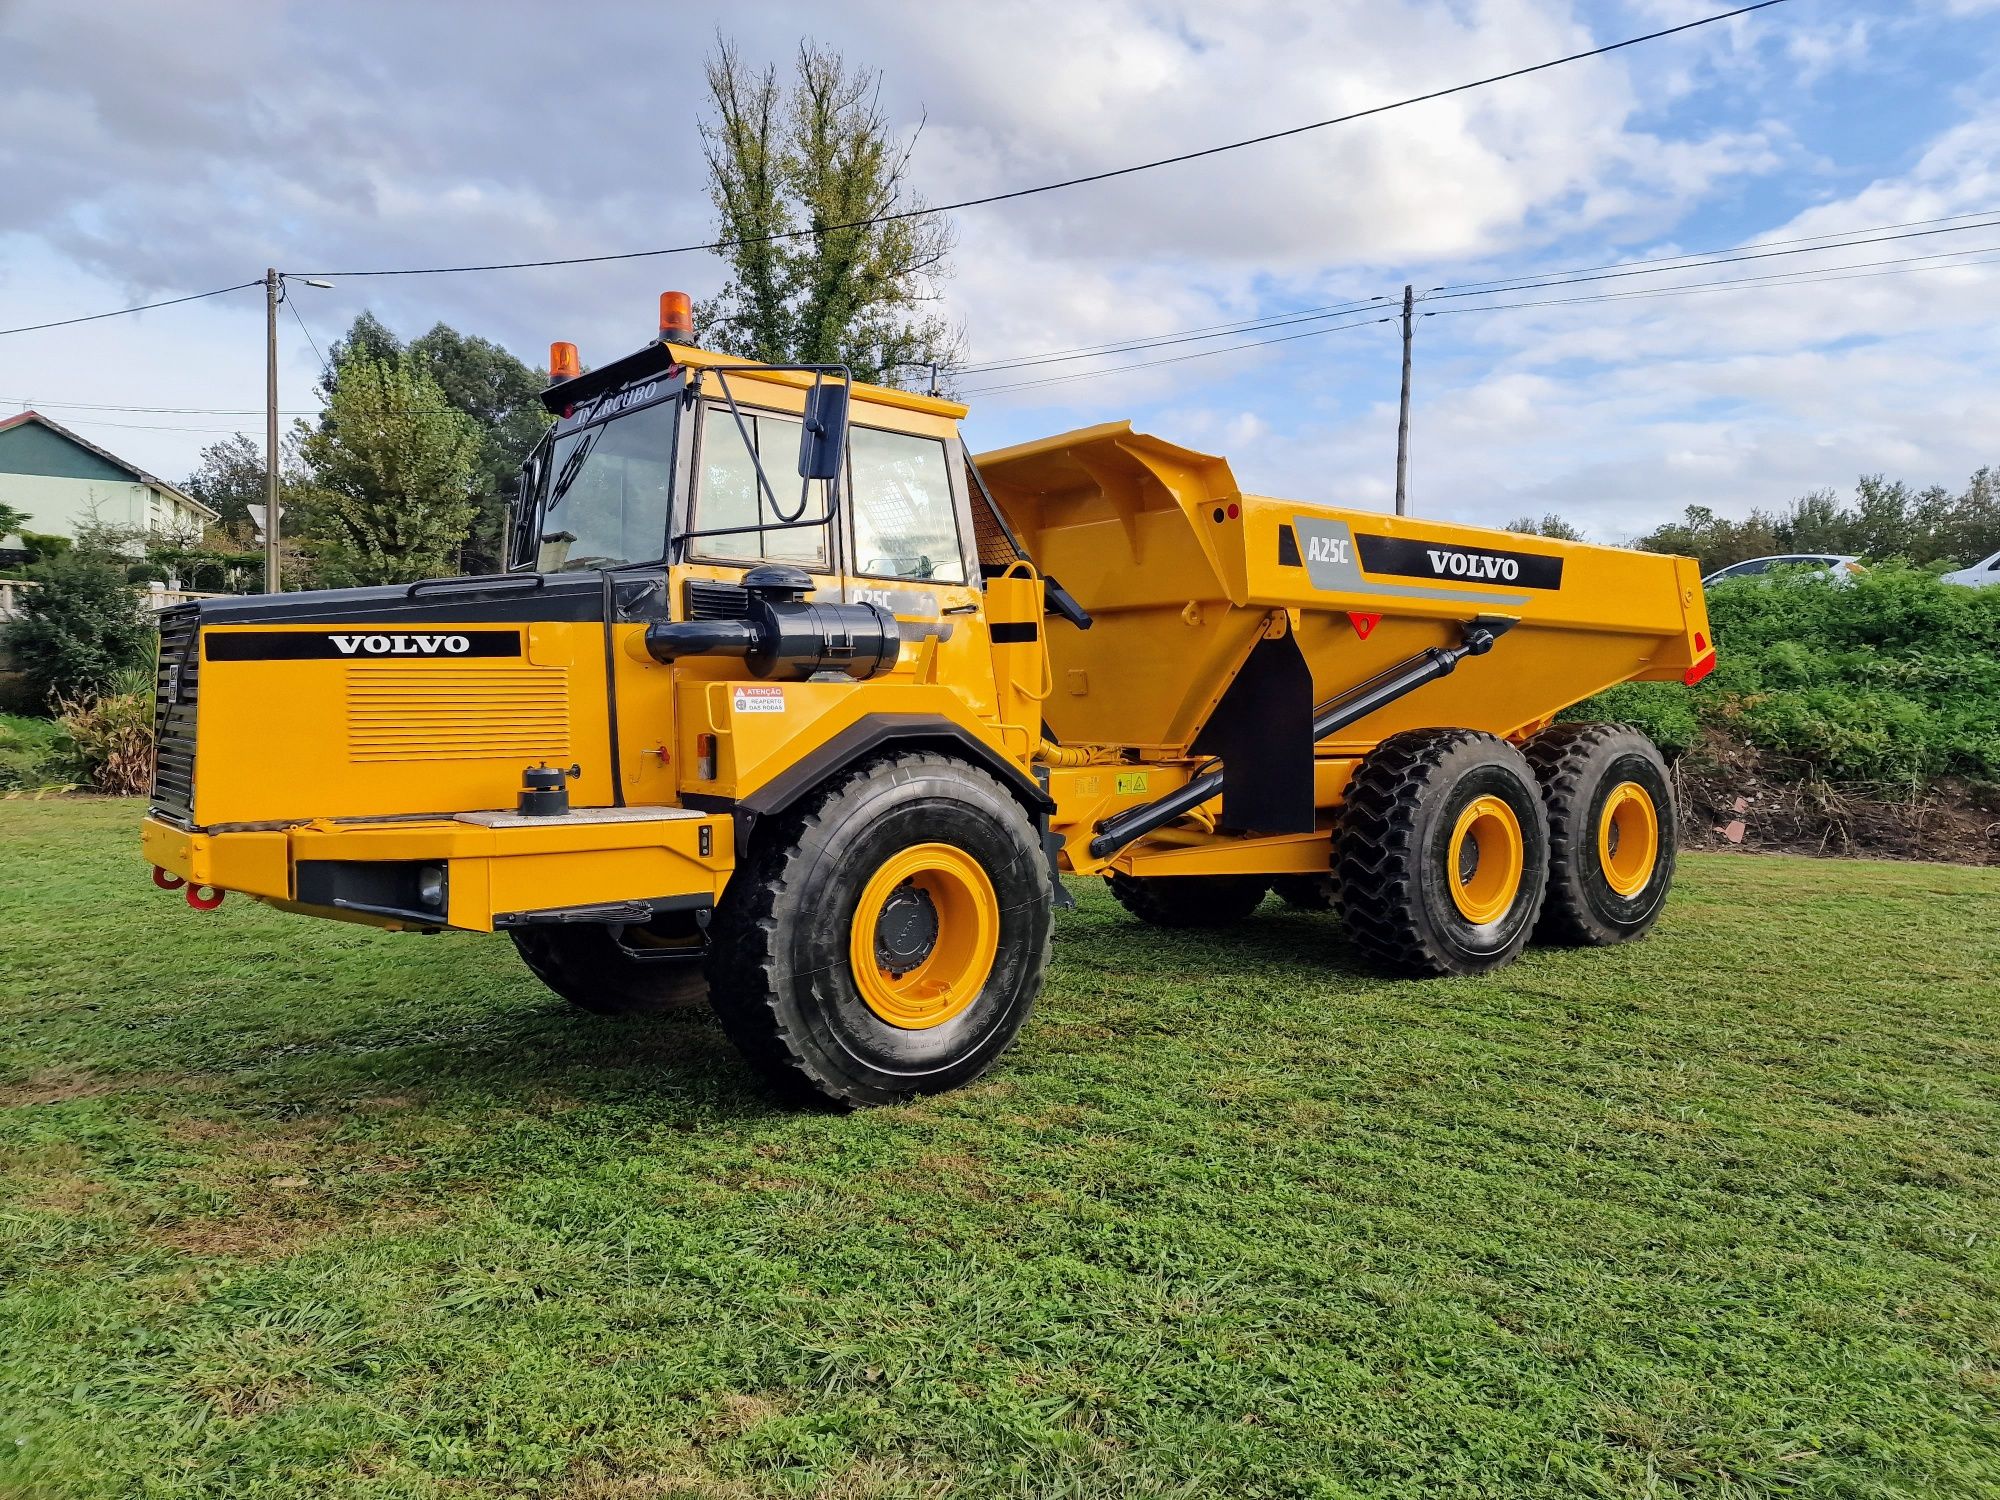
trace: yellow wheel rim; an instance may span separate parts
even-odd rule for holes
[[[1654,801],[1644,788],[1630,781],[1615,786],[1607,798],[1598,828],[1598,853],[1607,883],[1616,894],[1628,898],[1638,895],[1651,879],[1657,863],[1660,845],[1659,817]]]
[[[941,1025],[963,1012],[983,989],[997,955],[1000,920],[999,904],[991,879],[973,855],[946,843],[927,843],[906,848],[885,861],[865,885],[850,922],[850,962],[862,1002],[881,1020],[903,1029],[920,1030]]]
[[[1499,797],[1481,796],[1469,803],[1458,816],[1448,847],[1448,869],[1452,896],[1461,915],[1477,926],[1498,920],[1512,905],[1519,891],[1524,867],[1524,840],[1519,820],[1513,809]]]

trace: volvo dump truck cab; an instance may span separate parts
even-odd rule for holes
[[[744,1056],[785,1093],[850,1107],[950,1088],[988,1069],[1016,1035],[1041,985],[1064,876],[1100,876],[1138,919],[1178,927],[1244,921],[1272,891],[1297,906],[1338,909],[1349,944],[1396,973],[1475,974],[1512,960],[1530,940],[1600,944],[1640,937],[1658,917],[1672,878],[1676,823],[1664,763],[1642,736],[1615,725],[1550,725],[1567,705],[1630,678],[1696,680],[1714,661],[1693,562],[1246,495],[1225,462],[1111,423],[971,459],[959,438],[960,404],[853,381],[843,368],[757,365],[696,347],[681,296],[668,294],[658,341],[587,374],[566,344],[552,350],[548,433],[524,466],[504,575],[201,602],[162,616],[154,793],[142,840],[157,882],[206,907],[235,890],[289,911],[397,929],[507,932],[537,978],[577,1006],[614,1014],[707,998]]]

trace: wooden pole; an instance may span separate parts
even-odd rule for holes
[[[266,277],[267,307],[267,341],[266,488],[264,524],[266,593],[282,592],[279,535],[279,432],[277,312],[283,280],[274,268],[269,268]]]
[[[1407,513],[1407,478],[1411,383],[1413,316],[1413,287],[1406,283],[1401,314],[1402,334],[1402,356],[1400,402],[1397,448],[1395,496],[1395,511],[1399,516]]]

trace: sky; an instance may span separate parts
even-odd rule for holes
[[[944,303],[977,365],[1358,302],[1360,314],[1223,339],[959,377],[975,451],[1113,419],[1229,459],[1244,489],[1377,510],[1392,504],[1400,342],[1388,312],[1416,286],[1410,510],[1481,525],[1555,511],[1601,541],[1624,541],[1697,504],[1734,516],[1869,473],[1955,488],[2000,454],[2000,226],[1528,293],[1463,295],[1468,285],[2000,210],[2000,0],[1790,0],[1784,5],[1596,59],[1237,152],[951,215],[958,240]],[[1476,79],[1730,8],[1730,0],[1376,0],[1366,4],[1130,0],[678,4],[189,0],[57,6],[0,3],[0,328],[74,316],[262,277],[627,251],[699,242],[714,232],[699,143],[703,59],[719,34],[786,68],[804,36],[881,73],[884,110],[915,144],[913,186],[932,204],[1009,190],[1264,133]],[[31,405],[140,466],[175,480],[229,430],[262,434],[264,300],[252,289],[142,314],[0,338],[0,415]],[[334,274],[281,321],[281,407],[310,411],[320,351],[365,309],[409,337],[442,320],[541,365],[554,338],[600,364],[650,339],[659,290],[715,291],[726,268],[700,254],[452,277]],[[1510,307],[1781,272],[1813,274],[1679,294]]]

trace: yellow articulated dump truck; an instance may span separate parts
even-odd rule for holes
[[[667,295],[658,340],[589,374],[558,344],[544,401],[555,421],[524,467],[504,575],[198,602],[162,615],[157,769],[142,840],[157,882],[205,908],[236,891],[292,912],[403,930],[506,932],[537,979],[577,1006],[615,1014],[707,999],[746,1058],[784,1093],[846,1107],[883,1103],[955,1087],[989,1069],[1015,1036],[1042,985],[1064,876],[1101,876],[1137,920],[1176,928],[1243,923],[1269,897],[1338,914],[1327,934],[1393,974],[1471,975],[1511,962],[1529,941],[1603,945],[1641,937],[1659,916],[1675,868],[1676,812],[1661,755],[1628,727],[1551,723],[1565,706],[1627,679],[1696,681],[1715,659],[1692,561],[1244,494],[1226,461],[1109,423],[972,458],[960,444],[960,404],[854,382],[844,368],[757,365],[695,348],[684,297]]]

